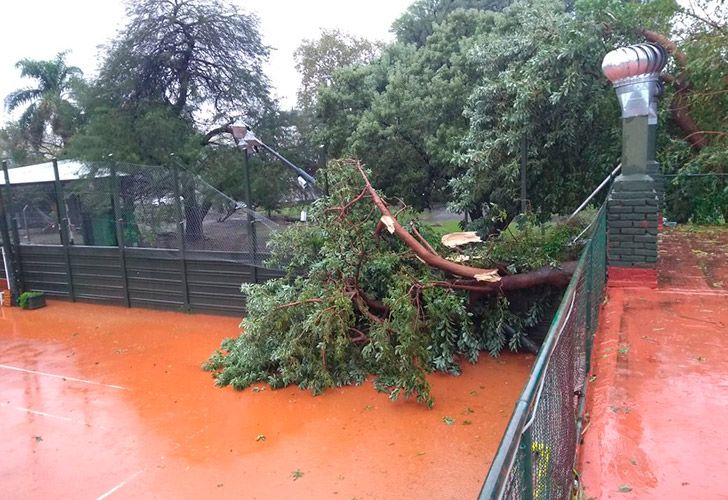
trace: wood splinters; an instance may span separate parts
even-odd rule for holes
[[[443,235],[441,239],[441,243],[445,246],[449,248],[454,248],[463,245],[473,243],[481,243],[482,241],[475,231],[470,231],[468,232],[456,232]]]
[[[489,270],[488,272],[480,273],[475,275],[474,277],[477,281],[482,282],[491,282],[493,283],[498,282],[502,279],[498,274],[498,270]]]
[[[394,234],[395,232],[395,223],[393,217],[392,217],[388,215],[383,215],[380,219],[387,229],[390,234]]]
[[[472,257],[465,255],[453,255],[455,256],[450,256],[446,257],[446,259],[452,262],[460,263],[461,262],[465,262],[469,261]]]

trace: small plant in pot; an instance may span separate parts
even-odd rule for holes
[[[39,291],[29,291],[21,294],[18,301],[18,305],[23,309],[37,309],[45,306],[46,302],[44,293]]]

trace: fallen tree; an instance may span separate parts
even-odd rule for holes
[[[528,223],[478,244],[445,248],[431,227],[419,223],[405,206],[391,207],[373,188],[363,167],[355,161],[338,161],[327,166],[331,194],[316,201],[310,213],[310,223],[293,226],[273,237],[271,265],[287,268],[286,277],[256,285],[242,285],[248,306],[241,337],[226,340],[203,367],[213,372],[218,384],[241,389],[257,382],[266,382],[275,388],[295,384],[318,393],[332,386],[362,383],[368,375],[374,375],[374,386],[394,399],[401,394],[431,405],[433,401],[425,375],[433,370],[459,374],[461,360],[476,362],[483,349],[495,356],[505,348],[534,347],[534,342],[526,339],[528,330],[538,324],[546,311],[551,311],[573,272],[579,247],[571,243],[583,227],[577,223],[538,228]]]

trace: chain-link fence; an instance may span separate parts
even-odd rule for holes
[[[53,297],[124,305],[231,314],[243,314],[244,298],[240,293],[240,283],[256,283],[279,276],[282,272],[262,267],[268,257],[267,244],[272,234],[280,228],[279,223],[218,190],[198,175],[182,167],[143,166],[117,162],[82,162],[65,160],[9,169],[0,178],[0,238],[8,234],[3,249],[6,256],[1,275],[10,275],[14,297],[26,290],[42,291]],[[237,192],[255,192],[233,184]]]
[[[266,257],[266,245],[272,233],[279,229],[278,223],[260,213],[248,208],[246,203],[227,196],[197,175],[182,168],[132,165],[126,163],[61,161],[57,163],[58,183],[52,162],[9,170],[11,189],[6,190],[5,206],[11,225],[16,225],[21,244],[62,245],[63,224],[67,224],[69,244],[79,246],[122,246],[127,247],[186,250],[192,256],[202,252],[206,257],[260,264]]]
[[[555,316],[548,334],[537,358],[526,386],[517,404],[480,494],[481,499],[517,498],[536,499],[567,499],[571,497],[575,454],[582,421],[593,334],[596,328],[606,280],[606,209],[603,205],[591,227],[591,237],[582,252],[578,265]]]

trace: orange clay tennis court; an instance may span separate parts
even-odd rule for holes
[[[239,319],[49,301],[49,306],[32,312],[0,307],[0,498],[346,498],[471,498],[476,497],[516,401],[528,376],[534,356],[506,354],[497,359],[484,355],[476,366],[465,364],[463,376],[434,375],[430,378],[436,402],[433,411],[411,401],[392,402],[368,385],[330,390],[317,398],[295,387],[274,391],[262,384],[242,392],[218,388],[200,366],[225,337],[237,336]]]

